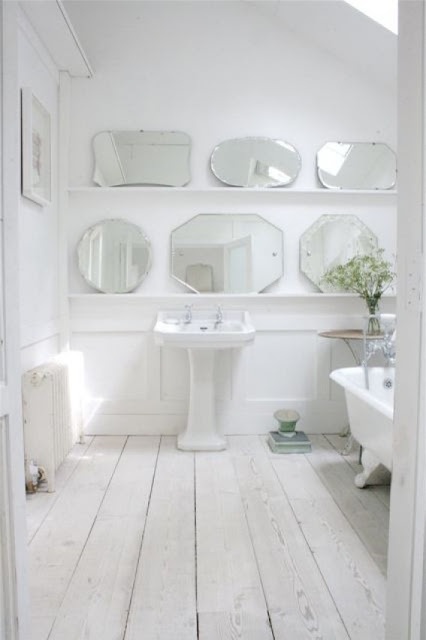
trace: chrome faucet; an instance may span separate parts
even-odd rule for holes
[[[184,318],[183,320],[184,324],[190,324],[192,321],[192,305],[190,304],[186,305],[185,306],[185,313]]]
[[[364,344],[362,365],[364,369],[365,382],[367,390],[369,388],[368,371],[368,362],[375,353],[381,352],[385,358],[387,367],[394,366],[396,359],[396,316],[393,314],[379,314],[376,316],[369,316],[367,320],[367,327],[364,328]],[[368,327],[372,325],[373,319],[373,325],[379,328],[377,335],[368,332]]]
[[[223,322],[223,311],[221,305],[217,305],[216,312],[216,314],[215,327]]]

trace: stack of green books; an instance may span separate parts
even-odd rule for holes
[[[311,443],[309,439],[303,431],[296,431],[289,433],[285,433],[277,431],[269,431],[268,443],[272,452],[277,453],[309,453],[311,450]]]

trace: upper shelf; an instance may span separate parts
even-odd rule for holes
[[[189,187],[170,187],[142,186],[108,187],[84,186],[82,187],[69,187],[68,191],[71,193],[117,193],[129,192],[134,193],[174,193],[178,192],[193,193],[223,193],[228,195],[234,193],[252,193],[291,195],[319,195],[321,196],[348,195],[386,196],[397,195],[397,190],[361,190],[327,189],[323,188],[311,189],[277,188],[218,187],[201,187],[197,188]]]

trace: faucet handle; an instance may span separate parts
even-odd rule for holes
[[[185,308],[185,313],[184,322],[186,323],[190,323],[192,320],[192,304],[186,304],[184,308]]]

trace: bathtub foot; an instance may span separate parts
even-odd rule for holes
[[[340,449],[340,453],[342,456],[346,456],[350,454],[355,443],[355,441],[353,437],[349,432],[347,441],[345,445],[341,451]]]
[[[361,462],[364,470],[355,477],[355,485],[359,488],[363,488],[368,485],[385,484],[389,484],[391,475],[388,469],[382,465],[376,457],[368,450],[363,448]]]

